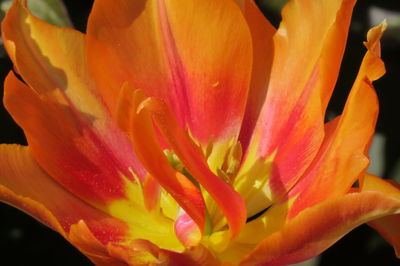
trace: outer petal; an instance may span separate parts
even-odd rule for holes
[[[115,127],[102,103],[94,94],[94,87],[90,80],[86,67],[84,48],[84,36],[78,32],[53,26],[41,21],[29,14],[19,1],[15,1],[3,23],[3,34],[5,45],[18,71],[31,88],[23,84],[11,73],[5,82],[5,105],[19,125],[24,129],[34,157],[45,171],[74,193],[102,208],[109,200],[125,196],[125,181],[121,179],[121,174],[133,180],[129,167],[141,178],[145,177],[145,172],[135,157],[129,140]]]
[[[400,258],[400,226],[399,228],[400,220],[400,214],[395,214],[371,221],[368,224],[375,229],[394,247],[397,257]],[[381,191],[387,195],[399,198],[400,196],[400,185],[392,181],[382,180],[381,178],[366,174],[360,181],[361,185],[361,191],[373,191],[377,190]]]
[[[307,0],[305,1],[291,1],[283,10],[283,20],[274,38],[274,56],[267,96],[243,165],[238,175],[235,186],[239,192],[248,195],[249,209],[250,216],[269,206],[268,202],[274,201],[282,197],[297,181],[307,168],[315,156],[320,146],[324,136],[323,125],[325,108],[336,80],[344,48],[354,0]],[[262,174],[260,178],[251,182],[252,176],[251,169],[258,169],[258,174]]]
[[[321,148],[315,159],[302,178],[289,193],[289,197],[296,197],[296,198],[290,210],[289,216],[293,216],[303,209],[329,198],[341,195],[347,192],[368,165],[368,159],[366,155],[374,130],[378,112],[378,101],[373,87],[372,82],[382,76],[385,71],[384,65],[380,57],[379,41],[386,27],[386,23],[369,30],[367,45],[368,49],[360,68],[360,70],[345,106],[342,116],[329,123],[326,128],[327,133],[325,139]]]
[[[206,144],[212,135],[215,139],[237,137],[245,106],[250,78],[252,56],[251,37],[247,26],[239,7],[231,0],[213,1],[205,1],[201,0],[187,1],[144,0],[136,1],[119,0],[115,1],[97,0],[94,5],[88,25],[88,50],[90,67],[104,98],[111,110],[115,109],[119,88],[127,80],[134,89],[143,89],[148,96],[156,96],[167,102],[183,127],[188,126],[194,137]]]
[[[124,223],[94,208],[67,191],[58,184],[39,167],[32,157],[28,148],[23,146],[15,145],[0,145],[0,200],[13,205],[21,209],[34,217],[53,229],[61,233],[64,237],[68,237],[71,225],[72,225],[83,219],[98,241],[102,243],[106,243],[110,241],[118,241],[123,240],[127,232],[127,225]]]
[[[241,265],[271,265],[275,266],[296,263],[315,256],[322,252],[351,230],[363,223],[391,214],[400,213],[400,197],[393,197],[377,191],[370,191],[359,193],[353,193],[323,202],[302,212],[288,223],[283,229],[269,236],[265,239],[242,261]]]

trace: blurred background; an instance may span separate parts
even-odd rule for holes
[[[334,116],[341,113],[345,100],[355,78],[365,50],[362,44],[370,27],[378,24],[385,18],[389,26],[387,31],[382,41],[382,56],[386,64],[387,70],[386,75],[374,84],[380,100],[380,113],[376,132],[370,153],[372,160],[369,172],[390,179],[395,179],[400,182],[400,126],[398,125],[400,112],[399,86],[400,82],[400,0],[362,0],[357,3],[354,12],[347,46],[338,83],[328,109],[328,116]],[[59,235],[18,210],[0,203],[0,266],[19,266],[52,265],[58,266],[77,265],[92,265],[89,261]],[[310,261],[302,263],[303,266],[331,266],[340,265],[345,266],[400,265],[400,260],[396,259],[392,248],[373,230],[364,224],[344,237],[320,256]],[[86,27],[86,23],[93,1],[89,0],[74,1],[70,0],[28,0],[30,7],[36,15],[56,25],[72,27],[84,32]],[[15,143],[26,144],[23,133],[1,105],[0,114],[1,127],[0,132],[0,143]],[[287,0],[262,0],[257,2],[267,17],[275,26],[279,26],[280,16],[280,10]],[[4,80],[5,76],[12,67],[0,41],[0,80]],[[4,18],[4,13],[10,5],[11,0],[0,0],[0,19]]]

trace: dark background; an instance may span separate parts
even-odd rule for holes
[[[4,204],[0,203],[0,266],[73,265],[91,265],[91,263],[72,246],[59,235],[18,210]],[[387,74],[375,84],[380,101],[380,114],[376,131],[386,136],[385,157],[385,166],[383,176],[388,177],[392,176],[395,165],[400,156],[400,128],[398,127],[400,102],[398,101],[400,78],[400,32],[387,36],[382,40],[382,53],[387,69]],[[380,238],[376,232],[367,226],[363,225],[344,237],[336,244],[325,252],[321,257],[318,265],[325,266],[343,265],[348,266],[389,265],[400,265],[400,260],[396,260],[392,247]],[[348,92],[352,84],[365,51],[362,45],[369,27],[368,20],[368,9],[373,5],[391,10],[400,11],[400,1],[396,0],[361,0],[356,6],[353,17],[348,44],[342,65],[342,69],[336,89],[329,106],[329,113],[340,114]],[[15,143],[26,144],[23,132],[16,126],[3,107],[0,111],[1,128],[0,133],[0,143]],[[85,24],[92,4],[92,0],[78,1],[69,0],[65,3],[75,27],[81,31],[85,31]],[[264,1],[258,1],[269,19],[276,25],[280,22],[279,13],[267,6]],[[4,80],[5,75],[12,66],[7,58],[0,58],[0,80]]]

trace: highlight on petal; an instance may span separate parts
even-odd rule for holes
[[[321,145],[324,135],[323,125],[326,105],[335,84],[344,48],[354,0],[333,0],[303,1],[295,0],[288,3],[282,11],[282,21],[274,37],[274,58],[269,79],[267,95],[241,169],[236,179],[235,187],[241,194],[247,192],[248,186],[243,184],[248,177],[250,169],[256,168],[267,175],[259,178],[255,183],[262,183],[248,195],[255,198],[254,202],[259,202],[249,208],[249,214],[253,215],[268,207],[271,203],[283,197],[299,179],[315,157]],[[253,201],[251,197],[245,201]]]
[[[206,145],[210,137],[228,139],[238,135],[246,104],[252,59],[251,35],[240,8],[231,0],[207,1],[198,0],[186,1],[144,0],[136,1],[120,0],[111,2],[103,0],[98,0],[94,4],[88,25],[88,53],[90,69],[110,110],[114,111],[119,90],[124,82],[131,84],[133,89],[143,89],[147,95],[163,99],[169,106],[183,128],[188,127],[195,138]]]

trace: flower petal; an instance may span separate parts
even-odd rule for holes
[[[175,223],[175,230],[176,234],[180,241],[184,244],[186,248],[197,246],[200,242],[202,238],[202,233],[196,223],[185,213],[184,213],[178,217]]]
[[[158,127],[184,165],[197,182],[208,192],[225,216],[230,227],[232,238],[238,235],[246,220],[246,210],[245,205],[239,194],[231,187],[221,179],[212,173],[208,166],[206,161],[200,148],[193,142],[188,133],[184,131],[176,120],[166,104],[161,100],[154,98],[150,98],[142,103],[141,107],[149,112]]]
[[[15,145],[0,145],[0,200],[17,207],[31,215],[67,238],[72,225],[83,219],[99,242],[106,243],[110,241],[118,241],[123,239],[127,232],[127,225],[124,223],[94,208],[67,191],[58,184],[39,167],[32,157],[28,148],[23,146]]]
[[[6,104],[16,120],[22,124],[26,132],[29,143],[36,143],[42,152],[38,158],[48,160],[45,170],[52,173],[52,177],[75,195],[97,208],[125,222],[129,227],[129,237],[147,239],[158,245],[175,250],[182,248],[174,233],[173,221],[165,217],[159,208],[150,212],[146,209],[146,205],[140,180],[135,173],[129,171],[130,166],[121,167],[120,163],[132,155],[131,144],[126,138],[126,147],[117,145],[120,136],[123,141],[126,136],[122,133],[111,142],[113,149],[107,151],[107,146],[93,136],[88,129],[89,137],[84,134],[87,125],[75,122],[75,116],[70,114],[69,109],[53,103],[43,97],[39,98],[25,85],[20,82],[14,75],[10,74],[6,81]],[[114,152],[118,152],[127,152],[119,155],[126,156],[121,160],[112,157]],[[122,173],[123,169],[127,169],[127,176]],[[42,160],[39,166],[43,166]]]
[[[400,214],[394,214],[396,215],[391,215],[378,219],[372,221],[367,224],[372,227],[378,231],[394,248],[396,253],[396,257],[400,258],[400,230],[399,226],[400,222]],[[361,186],[360,185],[361,191],[374,191],[378,190],[384,193],[389,196],[400,198],[400,185],[394,181],[386,180],[367,174],[360,180]]]
[[[363,223],[385,216],[400,213],[400,198],[389,196],[379,191],[369,191],[360,193],[354,193],[328,200],[305,210],[294,218],[279,231],[268,236],[246,257],[242,261],[241,265],[271,265],[275,266],[296,263],[315,256],[322,252],[351,230]]]
[[[320,150],[313,162],[301,179],[289,193],[289,197],[296,197],[290,211],[289,216],[293,216],[303,209],[329,198],[344,194],[348,191],[362,173],[368,167],[368,159],[366,155],[373,135],[378,113],[378,100],[372,82],[382,76],[385,71],[384,64],[380,57],[379,41],[386,27],[386,24],[382,24],[369,31],[366,45],[369,49],[364,58],[358,75],[348,98],[342,115],[327,125],[326,129],[327,133]]]
[[[107,247],[111,244],[105,245],[98,241],[90,230],[85,222],[81,220],[77,223],[71,226],[69,236],[69,241],[76,247],[96,265],[99,266],[126,266],[126,264],[117,258],[109,255]]]
[[[266,97],[268,86],[274,51],[273,36],[276,32],[276,30],[265,17],[259,9],[254,0],[245,0],[238,4],[242,6],[242,10],[248,25],[251,32],[253,49],[253,60],[251,82],[246,106],[246,110],[242,125],[239,139],[244,151],[246,150],[252,134],[261,109]]]
[[[130,142],[112,121],[106,109],[95,94],[95,88],[87,72],[84,35],[74,30],[52,26],[32,16],[19,1],[15,1],[3,23],[3,34],[5,45],[17,70],[30,87],[22,83],[11,73],[5,82],[5,105],[16,121],[24,130],[33,155],[42,168],[65,187],[74,193],[99,207],[104,207],[109,200],[125,197],[125,182],[120,175],[124,175],[133,182],[134,179],[129,171],[130,167],[140,179],[145,177],[145,171],[134,155]]]
[[[73,193],[99,207],[104,206],[111,200],[125,197],[125,183],[120,173],[124,173],[128,177],[133,176],[128,172],[129,164],[123,167],[119,164],[127,162],[125,157],[121,162],[114,157],[106,143],[111,140],[99,140],[99,136],[94,133],[87,123],[76,117],[72,110],[43,97],[39,98],[31,89],[17,79],[14,74],[10,73],[5,82],[5,105],[14,118],[24,130],[33,155],[42,168],[65,187]],[[117,143],[113,142],[112,149],[116,149]],[[116,152],[120,153],[121,145]],[[126,145],[131,145],[127,141]]]
[[[247,195],[246,202],[253,202],[248,207],[249,215],[253,215],[264,209],[287,193],[302,175],[314,158],[321,145],[324,135],[323,124],[326,105],[336,81],[345,45],[354,0],[307,0],[303,1],[293,0],[282,11],[283,20],[274,38],[274,58],[267,95],[248,150],[241,169],[235,181],[235,187],[239,192]],[[259,177],[254,180],[252,169],[258,169]]]
[[[104,0],[97,0],[93,7],[88,26],[88,52],[90,68],[105,100],[112,111],[116,108],[118,92],[124,82],[129,82],[134,89],[143,89],[148,96],[155,96],[166,101],[183,127],[188,127],[195,138],[206,145],[212,135],[215,139],[237,137],[245,106],[250,78],[252,55],[251,36],[239,7],[231,0],[213,1],[205,1],[201,0],[187,1],[144,0],[136,1],[120,0],[111,2]]]
[[[205,226],[205,217],[206,211],[204,201],[201,193],[198,187],[184,175],[176,170],[170,165],[159,144],[158,140],[149,112],[143,108],[139,104],[146,99],[142,91],[137,90],[132,93],[132,104],[136,104],[136,106],[132,106],[133,110],[138,110],[131,115],[131,138],[135,151],[143,164],[149,172],[160,184],[180,205],[196,223],[202,232],[204,232]]]
[[[173,252],[165,249],[161,249],[150,242],[143,240],[133,240],[128,246],[114,245],[109,245],[108,248],[110,254],[114,257],[121,259],[129,265],[189,265],[198,266],[205,265],[216,266],[220,265],[209,251],[201,245],[188,249],[181,253]]]

